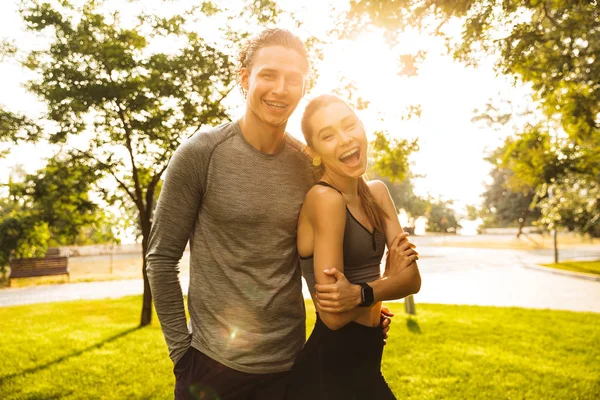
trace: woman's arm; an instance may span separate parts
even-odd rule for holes
[[[346,206],[342,196],[332,189],[316,185],[307,195],[305,202],[307,208],[309,221],[313,227],[314,239],[313,261],[315,277],[318,284],[328,284],[337,282],[334,277],[328,275],[323,271],[335,268],[343,273],[343,246],[346,217]],[[320,308],[317,300],[315,305],[322,321],[332,330],[339,329],[369,311],[369,307],[358,307],[342,313],[330,313]]]
[[[416,293],[420,290],[421,280],[417,265],[412,259],[417,257],[409,254],[414,246],[408,242],[398,220],[396,210],[388,190],[384,183],[380,181],[370,181],[369,186],[374,196],[387,214],[385,231],[386,241],[390,254],[390,265],[386,267],[386,274],[382,278],[369,283],[374,292],[374,304],[382,301],[399,299]],[[349,282],[335,270],[331,269],[326,274],[331,280],[316,285],[316,294],[321,308],[330,313],[343,313],[353,309],[360,303],[360,285],[350,285],[351,289],[347,287]],[[351,294],[351,297],[340,297],[342,293]],[[338,276],[337,280],[332,277]]]
[[[369,284],[373,287],[375,302],[379,301],[399,299],[418,292],[422,283],[416,260],[418,254],[413,251],[412,246],[407,240],[398,220],[395,206],[386,185],[380,181],[372,181],[369,186],[375,197],[387,214],[385,229],[386,242],[389,250],[389,265],[386,265],[386,272],[385,276],[378,280]]]

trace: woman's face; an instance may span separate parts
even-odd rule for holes
[[[320,156],[327,172],[349,177],[358,178],[365,173],[367,165],[367,140],[363,125],[346,103],[332,103],[317,110],[312,116],[310,120],[313,134],[312,139],[312,148],[313,156]]]

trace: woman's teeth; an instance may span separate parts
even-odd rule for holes
[[[348,151],[342,154],[339,158],[342,161],[344,161],[345,158],[348,158],[352,156],[356,153],[358,153],[359,149],[358,148],[354,148],[354,149]]]

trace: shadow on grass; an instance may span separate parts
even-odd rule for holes
[[[406,325],[409,331],[416,334],[421,334],[421,330],[419,325],[417,321],[411,318],[408,318],[406,321]]]
[[[43,393],[36,393],[32,394],[25,398],[27,400],[50,400],[61,399],[73,393],[73,391],[67,393],[63,392],[55,394]]]
[[[16,377],[34,373],[43,370],[67,360],[81,355],[89,351],[100,348],[104,345],[114,341],[142,328],[136,325],[136,327],[128,329],[93,345],[87,347],[83,349],[61,357],[41,365],[26,369],[20,372],[10,374],[0,377],[0,385],[4,384],[7,381]]]

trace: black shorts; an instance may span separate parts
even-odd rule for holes
[[[396,399],[386,382],[381,372],[381,360],[383,352],[383,334],[380,326],[371,328],[357,323],[351,322],[338,330],[330,330],[317,315],[315,327],[303,349],[297,357],[289,378],[287,400],[392,400]]]
[[[241,372],[230,368],[216,361],[191,346],[174,367],[174,373],[176,378],[175,391],[175,400],[182,400],[195,399],[208,400],[284,400],[290,372],[284,372],[268,374],[253,374]]]

